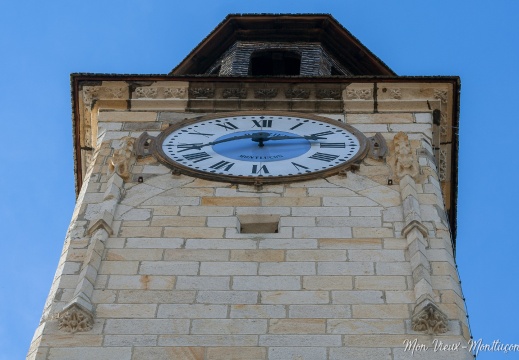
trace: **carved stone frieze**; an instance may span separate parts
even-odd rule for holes
[[[254,97],[257,98],[264,99],[268,99],[276,97],[278,93],[278,89],[276,88],[263,88],[259,89],[254,89]]]
[[[389,97],[392,99],[401,99],[401,89],[389,89]]]
[[[436,306],[430,303],[424,307],[416,314],[412,317],[412,330],[420,332],[425,332],[428,334],[439,334],[444,333],[448,331],[448,325],[447,318]]]
[[[119,148],[115,149],[113,154],[109,161],[108,167],[109,173],[117,173],[120,177],[126,181],[130,178],[130,168],[132,164],[135,159],[134,151],[133,151],[135,139],[131,137],[125,137],[120,140]]]
[[[447,99],[448,93],[446,90],[437,89],[435,90],[434,91],[434,98],[440,100],[443,104],[447,103]]]
[[[439,167],[438,176],[440,181],[445,181],[447,177],[447,163],[448,165],[447,153],[444,149],[440,149],[439,154]]]
[[[167,98],[175,98],[182,99],[186,97],[186,88],[172,88],[166,87],[168,88],[164,88],[164,97]]]
[[[104,90],[108,98],[117,99],[121,99],[123,96],[125,92],[126,88],[122,87],[105,87]]]
[[[372,89],[348,89],[346,93],[347,98],[350,99],[356,99],[367,100],[372,99]]]
[[[138,87],[137,89],[136,87],[135,93],[136,97],[141,98],[156,98],[158,94],[158,90],[157,88],[149,87]]]
[[[396,158],[395,167],[395,172],[398,177],[401,178],[406,175],[410,175],[412,177],[418,176],[419,169],[417,160],[412,151],[410,143],[407,134],[400,132],[395,135],[393,142],[394,142],[395,154]]]
[[[324,88],[322,89],[317,89],[316,92],[316,98],[321,99],[327,99],[340,100],[341,98],[341,90],[337,89]]]
[[[286,89],[285,92],[285,97],[289,99],[308,99],[310,95],[310,90],[308,89],[296,88],[292,88],[290,89]]]
[[[448,127],[447,116],[444,112],[441,112],[440,132],[440,134],[444,139],[448,134],[448,130],[447,132]]]
[[[73,304],[68,308],[61,312],[58,317],[58,325],[59,329],[70,333],[83,332],[90,331],[93,327],[94,321],[93,316],[90,312],[75,304]]]
[[[192,88],[188,90],[191,97],[199,99],[210,98],[214,98],[215,92],[216,91],[212,88]]]
[[[228,99],[246,99],[247,97],[247,89],[243,88],[224,88],[222,94],[223,98]]]

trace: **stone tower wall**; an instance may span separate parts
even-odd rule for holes
[[[268,360],[305,359],[472,359],[469,351],[439,352],[404,349],[407,341],[432,346],[433,342],[466,343],[470,336],[455,263],[448,220],[450,171],[445,159],[450,150],[452,133],[446,123],[452,115],[452,89],[449,84],[269,84],[269,88],[255,84],[241,83],[208,86],[202,83],[163,81],[144,86],[118,81],[82,87],[81,122],[82,162],[87,169],[60,263],[27,359],[111,359],[130,360],[153,359],[257,359]],[[133,143],[145,131],[152,135],[184,119],[218,112],[246,110],[294,111],[323,116],[352,125],[367,136],[381,135],[387,144],[387,156],[365,158],[356,171],[308,181],[258,186],[214,182],[174,173],[151,156],[136,158]],[[276,233],[243,233],[239,231],[251,218],[279,220]],[[440,110],[443,122],[434,125],[433,110]]]

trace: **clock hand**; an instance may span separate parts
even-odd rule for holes
[[[246,134],[244,135],[236,136],[207,143],[180,144],[176,146],[178,149],[182,149],[184,150],[177,151],[180,152],[190,150],[200,150],[204,147],[232,141],[243,139],[251,138],[255,136],[255,134]]]
[[[296,139],[317,140],[324,140],[327,138],[314,135],[292,136],[288,136],[280,135],[278,136],[274,136],[270,137],[267,139],[265,140],[277,140]]]

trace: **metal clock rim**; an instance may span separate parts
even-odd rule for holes
[[[177,172],[194,177],[213,181],[244,184],[275,184],[302,181],[329,177],[348,170],[355,164],[361,161],[367,155],[369,148],[367,138],[363,133],[351,126],[340,121],[316,115],[296,112],[276,111],[260,111],[227,112],[215,113],[183,120],[177,123],[172,124],[166,129],[161,132],[155,139],[153,146],[153,152],[160,163]],[[175,131],[190,125],[206,121],[239,116],[281,116],[298,118],[312,120],[330,124],[344,129],[349,132],[357,138],[359,142],[359,151],[351,158],[345,162],[336,166],[326,169],[304,174],[273,176],[242,176],[213,173],[194,169],[171,160],[162,149],[162,144],[166,137]]]

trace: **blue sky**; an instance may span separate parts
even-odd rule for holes
[[[519,121],[515,107],[518,102],[515,88],[519,81],[519,21],[519,2],[502,0],[488,1],[463,1],[441,0],[426,2],[411,0],[382,1],[323,0],[273,1],[191,1],[187,2],[119,0],[65,1],[4,1],[0,2],[0,122],[2,129],[0,184],[0,270],[4,275],[0,287],[0,360],[24,358],[41,313],[56,268],[75,200],[73,171],[70,90],[70,72],[106,73],[167,73],[176,65],[229,13],[330,13],[366,46],[399,75],[460,75],[462,83],[461,102],[457,260],[468,307],[473,336],[489,343],[498,338],[501,342],[519,344],[517,301],[519,237],[516,227],[519,203],[517,141]],[[483,353],[477,359],[518,359],[519,354]]]

